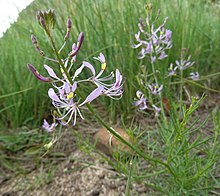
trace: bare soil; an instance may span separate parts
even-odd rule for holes
[[[76,144],[77,140],[72,135],[71,131],[65,131],[61,139],[51,152],[39,161],[33,160],[24,161],[24,167],[28,172],[11,173],[6,171],[0,175],[0,194],[4,196],[30,195],[43,196],[63,195],[90,196],[106,196],[125,195],[126,185],[127,181],[125,177],[114,170],[108,163],[104,161],[100,154],[94,152],[86,153],[79,149]],[[217,99],[209,99],[209,101],[202,105],[200,109],[196,112],[196,116],[201,116],[201,122],[207,117],[214,108],[219,109],[219,95],[217,95]],[[153,192],[142,184],[132,183],[131,195],[152,195]],[[98,124],[91,122],[91,124],[84,126],[83,130],[79,130],[83,128],[77,127],[78,131],[84,132],[84,137],[90,136],[90,139],[97,131]],[[203,128],[207,134],[212,134],[213,126],[212,122],[210,119]],[[154,120],[147,121],[148,126],[153,126]],[[146,124],[143,119],[139,118],[139,122]],[[155,191],[153,195],[156,195]]]

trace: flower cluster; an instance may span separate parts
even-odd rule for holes
[[[84,38],[84,34],[85,33],[81,32],[78,37],[78,43],[73,43],[72,48],[68,55],[67,59],[62,59],[57,55],[57,59],[45,58],[59,64],[60,72],[59,77],[54,69],[49,66],[45,64],[44,67],[47,72],[49,76],[47,77],[40,74],[32,64],[27,65],[28,68],[39,81],[51,83],[53,87],[48,89],[48,95],[51,100],[53,105],[57,110],[55,118],[63,125],[67,125],[72,121],[74,126],[76,123],[77,115],[84,119],[81,111],[86,105],[90,103],[97,98],[102,95],[117,99],[121,98],[123,92],[122,88],[123,84],[123,78],[119,70],[117,68],[114,75],[113,71],[110,75],[102,77],[107,65],[106,60],[104,54],[100,53],[99,57],[93,57],[101,63],[101,68],[97,75],[96,70],[94,66],[87,61],[83,61],[81,66],[77,69],[75,71],[73,75],[70,74],[70,71],[73,65],[76,60],[76,56],[81,48]],[[88,94],[86,98],[83,98],[80,92],[80,89],[78,84],[83,82],[89,82],[94,84],[93,90]],[[46,30],[47,24],[44,19],[50,20],[47,16],[47,12],[40,12],[37,16],[38,21],[40,21],[40,25]],[[64,38],[64,44],[57,53],[59,54],[62,50],[67,40],[70,36],[71,21],[69,17],[67,24],[67,32]],[[51,126],[45,119],[42,127],[50,133],[58,123],[53,123]],[[32,42],[39,53],[43,56],[45,55],[40,48],[37,41],[35,36],[32,34]],[[86,67],[91,73],[88,78],[79,79],[79,76],[82,72]]]
[[[153,72],[152,75],[154,78],[154,82],[150,83],[148,78],[150,77],[144,72],[139,78],[140,82],[146,90],[145,94],[139,90],[136,93],[136,98],[132,105],[136,106],[140,110],[154,110],[157,116],[162,109],[155,105],[161,97],[160,96],[164,86],[159,84],[156,74],[160,72],[155,69],[154,65],[156,60],[161,60],[167,57],[167,50],[172,49],[172,40],[171,38],[172,34],[171,30],[165,28],[166,23],[168,18],[165,18],[163,23],[159,27],[155,27],[155,23],[158,18],[160,14],[160,10],[158,10],[158,14],[153,22],[151,20],[151,13],[152,5],[148,3],[146,7],[147,9],[147,15],[145,23],[141,18],[138,24],[139,31],[135,35],[136,40],[138,43],[132,46],[134,48],[142,48],[138,55],[138,59],[142,59],[148,56],[149,57]],[[147,101],[147,94],[150,97]]]
[[[148,16],[146,19],[146,25],[141,18],[138,25],[139,29],[138,33],[136,34],[135,35],[136,40],[138,43],[133,46],[133,48],[137,48],[141,47],[141,51],[139,52],[138,59],[142,59],[148,55],[150,55],[151,59],[151,63],[154,63],[156,59],[162,60],[163,59],[167,57],[166,50],[172,48],[172,42],[171,38],[172,34],[172,31],[168,29],[165,29],[165,25],[167,21],[167,17],[165,19],[162,25],[161,25],[157,28],[154,27],[154,24],[150,24]],[[144,40],[142,39],[141,38],[141,34],[143,38],[144,36]]]
[[[171,76],[179,74],[177,72],[178,70],[181,71],[185,70],[191,67],[195,64],[195,61],[191,61],[191,55],[188,56],[187,59],[184,59],[184,53],[185,49],[182,49],[180,61],[176,60],[175,62],[175,66],[174,68],[174,63],[171,63],[169,68],[168,71],[168,76]],[[191,72],[189,78],[191,78],[193,80],[199,80],[200,76],[198,72],[192,73],[194,72]]]
[[[143,111],[147,109],[148,110],[154,110],[155,114],[155,116],[158,116],[161,110],[161,108],[160,108],[154,104],[151,104],[147,99],[144,94],[145,93],[142,93],[139,89],[136,93],[136,97],[134,102],[133,103],[134,106],[138,108],[138,109]],[[154,94],[154,95],[159,94],[162,89],[162,86],[159,87],[159,88],[156,86],[154,86],[154,90],[153,90],[152,94]],[[156,94],[153,93],[156,89],[157,93]]]

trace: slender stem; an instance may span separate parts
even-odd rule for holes
[[[51,42],[52,46],[53,49],[60,65],[64,72],[67,77],[67,78],[71,85],[73,85],[73,81],[72,81],[67,69],[66,68],[63,63],[56,48],[55,44],[52,37],[48,31],[46,30],[45,30]]]
[[[208,87],[203,86],[192,80],[187,80],[189,79],[182,78],[180,81],[176,82],[172,82],[169,84],[175,84],[186,83],[190,83],[194,85],[209,91],[220,93],[220,91],[215,89],[212,89]],[[174,77],[181,78],[180,76],[176,75],[174,75]]]

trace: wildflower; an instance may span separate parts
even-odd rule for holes
[[[79,104],[74,100],[75,96],[75,94],[74,93],[77,87],[77,83],[76,82],[72,85],[68,84],[70,83],[66,83],[63,85],[63,89],[60,89],[58,94],[56,94],[53,88],[51,88],[48,90],[48,94],[52,101],[52,105],[53,104],[55,108],[57,108],[60,113],[61,117],[56,118],[61,121],[63,125],[67,125],[71,120],[73,116],[73,124],[74,126],[76,123],[77,112],[78,112],[81,118],[84,119],[81,113],[79,108],[85,104],[91,102],[103,93],[103,87],[99,87],[90,93],[87,97],[83,103]],[[66,117],[69,120],[65,121]],[[63,110],[63,112],[60,111]]]
[[[104,55],[101,52],[99,57],[95,57],[94,59],[99,60],[101,63],[101,68],[100,72],[96,75],[96,73],[95,69],[91,63],[84,61],[81,67],[78,68],[75,73],[73,77],[73,80],[80,74],[85,67],[86,67],[91,71],[92,75],[88,80],[93,82],[97,87],[104,87],[104,91],[103,94],[108,96],[111,97],[121,96],[123,92],[122,89],[123,84],[122,81],[122,75],[121,75],[119,70],[117,68],[115,75],[114,74],[113,72],[106,76],[102,78],[101,77],[106,68],[106,63]],[[106,83],[114,78],[114,76],[115,76],[115,82],[111,84],[110,83]]]
[[[82,45],[84,38],[84,34],[85,33],[81,32],[78,37],[78,41],[76,45],[75,42],[72,47],[72,50],[71,53],[68,55],[72,58],[74,58],[80,49]]]
[[[139,110],[144,110],[148,108],[146,101],[146,99],[143,93],[139,90],[136,92],[136,95],[138,99],[135,101],[133,103],[134,106],[138,107]]]
[[[169,71],[168,76],[170,76],[177,74],[175,72],[178,67],[177,66],[173,68],[173,63],[171,63],[169,68],[168,71],[168,73]]]
[[[111,98],[120,96],[121,97],[123,93],[122,87],[123,85],[122,80],[122,76],[119,71],[120,70],[116,69],[116,73],[115,76],[116,74],[115,80],[115,84],[114,82],[110,88],[105,88],[105,89],[103,94],[108,96],[111,97]]]
[[[51,133],[58,124],[56,123],[52,123],[51,125],[45,120],[47,119],[44,119],[42,127],[43,129],[50,133],[50,131]]]
[[[148,85],[148,86],[150,90],[153,95],[157,95],[160,94],[161,90],[162,92],[163,86],[162,84],[160,87],[156,84],[150,84],[152,85]]]
[[[156,106],[157,105],[152,105],[153,109],[154,107],[155,112],[155,116],[158,116],[161,110],[162,109]]]
[[[137,48],[142,47],[140,52],[139,53],[137,58],[142,59],[149,54],[154,54],[154,55],[151,59],[151,63],[155,63],[153,62],[158,58],[160,61],[168,56],[165,51],[171,48],[172,46],[172,42],[171,38],[172,34],[172,30],[166,29],[164,27],[167,21],[167,18],[165,18],[164,23],[161,25],[156,29],[155,29],[153,23],[152,25],[150,26],[149,21],[148,17],[147,19],[146,17],[146,26],[143,22],[141,18],[140,21],[138,25],[139,29],[138,33],[134,35],[138,43],[133,46],[133,48]],[[143,34],[145,38],[145,40],[140,39],[141,34]],[[146,27],[147,31],[144,30]],[[148,29],[149,25],[150,29],[149,28]]]
[[[190,73],[190,77],[192,80],[196,80],[195,81],[200,79],[200,76],[198,72],[192,73],[194,72]]]
[[[177,66],[178,69],[180,70],[184,70],[194,65],[195,61],[191,62],[190,59],[191,59],[191,55],[186,59],[188,60],[184,60],[182,59],[179,61],[176,60],[175,62]]]

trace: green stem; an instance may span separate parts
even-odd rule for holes
[[[214,92],[220,93],[220,91],[215,89],[212,89],[208,87],[203,86],[199,84],[198,83],[191,80],[189,80],[184,78],[180,79],[183,81],[173,82],[169,83],[171,84],[175,84],[186,83],[190,83],[194,85],[204,89],[207,90]],[[180,78],[180,76],[176,75],[174,75],[175,77]]]
[[[58,50],[57,50],[54,42],[52,37],[48,31],[46,30],[45,30],[51,42],[52,46],[53,49],[60,65],[64,72],[67,77],[67,78],[71,85],[73,85],[73,81],[72,81],[67,69],[66,68],[63,63],[59,55]]]

